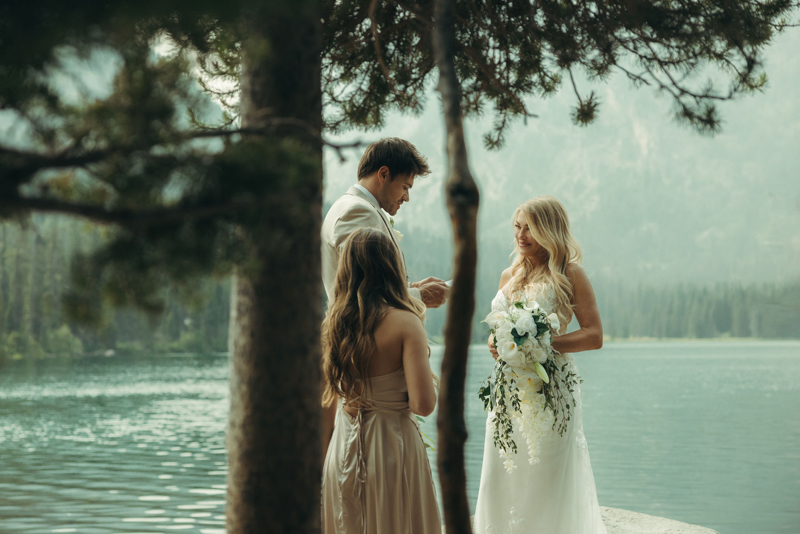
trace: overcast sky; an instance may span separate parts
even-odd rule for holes
[[[674,121],[670,100],[648,88],[634,89],[623,76],[615,76],[607,85],[584,85],[584,92],[594,89],[602,99],[598,119],[590,127],[573,126],[569,114],[575,99],[571,89],[547,100],[529,100],[529,109],[540,117],[515,124],[503,149],[489,152],[482,145],[482,134],[489,130],[491,115],[466,123],[472,170],[481,189],[480,246],[485,251],[495,240],[505,244],[512,238],[510,219],[518,203],[540,194],[553,194],[567,206],[574,232],[584,249],[584,263],[589,273],[651,283],[686,281],[709,283],[720,281],[748,282],[800,280],[800,28],[778,36],[766,54],[766,68],[770,81],[766,92],[721,105],[724,132],[714,137],[704,137]],[[410,203],[403,206],[395,219],[402,232],[450,234],[443,196],[445,162],[441,108],[434,92],[423,116],[392,115],[380,132],[352,133],[340,138],[372,140],[391,135],[409,139],[429,160],[433,173],[415,184]],[[327,153],[325,202],[332,202],[354,183],[360,150],[341,164],[334,153]]]

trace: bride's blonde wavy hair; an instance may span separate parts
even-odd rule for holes
[[[568,217],[564,206],[553,196],[537,196],[523,203],[513,214],[512,225],[516,224],[519,213],[523,214],[533,239],[547,252],[546,261],[536,264],[520,252],[518,244],[515,239],[515,248],[511,255],[512,259],[510,287],[510,293],[521,292],[531,286],[538,284],[547,284],[553,288],[555,295],[556,312],[562,325],[566,326],[572,318],[574,309],[573,302],[574,293],[572,284],[566,275],[567,266],[571,263],[581,264],[582,255],[580,246],[571,234]]]
[[[366,407],[371,405],[364,395],[369,391],[370,366],[376,350],[374,332],[388,311],[386,306],[412,312],[422,319],[425,309],[423,304],[409,295],[405,270],[397,247],[388,236],[373,228],[360,228],[351,234],[345,242],[340,258],[334,288],[334,297],[322,326],[323,360],[323,377],[324,381],[322,401],[323,406],[329,407],[340,397]]]

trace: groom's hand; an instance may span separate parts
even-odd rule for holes
[[[410,287],[417,287],[420,291],[421,299],[427,308],[437,308],[443,304],[446,300],[449,288],[444,281],[435,277],[429,277],[419,282],[412,283]]]

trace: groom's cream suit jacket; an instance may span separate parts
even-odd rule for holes
[[[365,227],[377,229],[390,237],[399,250],[399,243],[387,215],[381,210],[377,201],[373,196],[364,192],[359,187],[353,186],[332,205],[328,212],[322,225],[321,237],[322,243],[322,268],[323,282],[327,295],[329,303],[333,301],[333,296],[336,273],[341,250],[345,241],[349,235],[357,229]],[[420,298],[419,290],[415,288],[409,288],[409,293],[416,298]]]

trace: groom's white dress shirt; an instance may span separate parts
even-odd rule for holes
[[[377,200],[368,190],[359,184],[355,184],[341,197],[332,205],[323,222],[321,234],[322,246],[322,268],[323,282],[328,298],[328,302],[332,302],[336,274],[340,253],[345,240],[355,230],[363,227],[374,228],[389,236],[399,249],[400,247],[390,222],[385,212],[381,209]],[[417,288],[408,288],[411,296],[420,299],[420,293]]]

